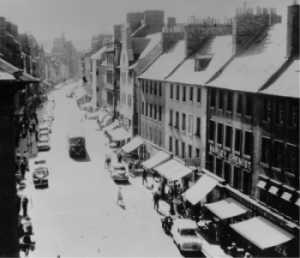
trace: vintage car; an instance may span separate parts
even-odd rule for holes
[[[171,234],[173,238],[173,240],[176,245],[181,252],[201,252],[202,246],[202,242],[197,233],[198,226],[197,226],[196,222],[190,219],[186,219],[180,218],[173,221],[173,225],[171,229]]]
[[[38,164],[36,168],[34,170],[32,175],[33,179],[33,183],[36,189],[37,188],[48,188],[48,180],[49,172],[47,167],[42,163],[40,164]]]
[[[49,136],[48,134],[40,134],[39,137],[37,145],[39,151],[46,151],[50,150],[50,146],[49,141],[50,141]]]
[[[127,171],[127,166],[122,163],[115,163],[111,165],[111,170],[110,168],[112,179],[117,183],[129,183],[129,177]]]

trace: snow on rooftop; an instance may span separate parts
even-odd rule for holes
[[[277,80],[264,90],[261,91],[261,93],[279,96],[296,98],[300,98],[300,85],[299,81],[300,77],[300,60],[298,59],[292,62],[287,69],[281,74]]]
[[[152,33],[154,34],[150,34],[145,37],[150,40],[149,41],[149,42],[146,47],[142,52],[140,56],[139,57],[140,59],[146,56],[148,52],[149,53],[161,40],[161,33]]]
[[[257,92],[262,85],[282,66],[286,59],[286,27],[283,23],[273,25],[269,30],[266,37],[260,42],[254,44],[242,54],[234,58],[217,78],[208,83],[209,86],[234,90],[250,92]]]
[[[197,52],[195,56],[188,58],[171,76],[167,78],[167,81],[182,83],[191,84],[204,84],[225,64],[232,56],[232,48],[233,50],[232,41],[232,37],[233,36],[229,35],[221,36],[216,36],[201,49]],[[195,71],[195,58],[200,56],[211,57],[212,58],[208,66],[203,70],[199,71]]]
[[[185,56],[185,44],[184,40],[181,40],[175,44],[175,46],[168,51],[159,56],[155,62],[140,76],[139,75],[140,78],[158,80],[164,80],[176,67],[178,65],[184,60]]]

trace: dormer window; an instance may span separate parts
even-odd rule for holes
[[[209,64],[212,58],[212,56],[197,56],[195,59],[195,71],[201,71],[205,69],[206,69],[206,68]]]

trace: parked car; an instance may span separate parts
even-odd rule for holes
[[[36,167],[33,172],[32,177],[33,175],[33,183],[35,187],[36,188],[48,188],[49,184],[48,179],[49,173],[48,169],[44,164],[40,164],[40,166]]]
[[[37,145],[39,151],[46,151],[50,150],[50,146],[49,142],[50,140],[49,135],[45,134],[41,134],[41,136],[39,136],[39,139]]]
[[[116,164],[112,164],[111,169],[111,175],[113,180],[118,183],[129,183],[129,177],[128,175],[126,166],[122,163],[114,163]]]
[[[190,219],[186,219],[180,218],[181,219],[176,219],[173,221],[173,225],[171,229],[171,234],[173,238],[173,240],[176,245],[181,252],[201,252],[202,246],[202,242],[197,233],[198,227],[195,221],[194,221]]]

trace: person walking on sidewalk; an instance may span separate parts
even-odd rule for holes
[[[154,208],[157,212],[159,209],[159,201],[160,197],[157,191],[155,191],[153,195]]]
[[[117,199],[117,205],[118,205],[123,208],[125,208],[124,200],[122,192],[122,188],[120,187],[118,188]]]
[[[22,203],[23,217],[27,217],[28,216],[27,212],[28,206],[28,199],[25,195],[22,199]]]
[[[147,172],[144,168],[142,175],[142,183],[144,186],[145,182],[148,183],[147,180]]]

